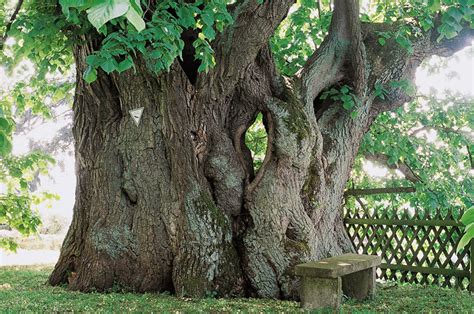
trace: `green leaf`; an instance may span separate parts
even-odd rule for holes
[[[126,17],[129,22],[133,25],[138,32],[140,32],[145,29],[146,26],[144,21],[140,13],[136,11],[134,7],[130,7],[126,14]]]
[[[90,83],[94,82],[97,78],[97,71],[94,67],[90,66],[89,65],[83,75],[83,79],[88,83]]]
[[[206,72],[207,74],[208,70],[208,66],[207,63],[203,62],[199,65],[198,70],[199,73]]]
[[[122,16],[126,14],[130,7],[130,2],[127,0],[106,0],[93,6],[87,10],[89,20],[94,27],[98,30],[109,21],[115,18]]]
[[[99,58],[97,55],[90,55],[86,57],[86,63],[91,66],[97,65],[97,60],[98,62]]]
[[[399,158],[397,157],[399,156],[394,155],[390,155],[387,161],[387,162],[389,165],[393,165],[397,163]]]
[[[442,25],[437,28],[437,29],[440,34],[440,35],[437,39],[438,43],[439,42],[444,38],[451,39],[457,36],[458,33],[451,25],[447,24],[442,24]]]
[[[18,245],[16,242],[9,238],[0,238],[0,248],[3,248],[8,251],[16,252],[17,250]]]
[[[431,18],[427,18],[420,21],[420,24],[425,32],[434,27],[434,24],[432,19]]]
[[[433,12],[438,11],[441,9],[441,0],[429,0],[429,4],[428,6],[429,10]]]
[[[21,178],[23,175],[23,173],[21,169],[17,167],[13,167],[11,168],[10,169],[10,174],[15,178]]]
[[[462,223],[467,226],[468,225],[474,223],[474,207],[471,207],[464,213],[460,220],[461,220]]]
[[[62,11],[64,15],[68,18],[70,17],[69,7],[82,7],[86,5],[86,0],[60,0],[59,2],[62,8]]]
[[[382,46],[384,46],[386,44],[386,40],[384,38],[380,37],[378,40],[378,43]]]
[[[6,118],[0,117],[0,131],[2,131],[6,133],[7,134],[11,133],[12,129],[12,126],[10,122]]]
[[[26,180],[22,178],[20,181],[20,185],[21,189],[25,190],[28,189],[28,184]]]
[[[351,97],[351,99],[343,102],[343,108],[347,110],[348,110],[352,109],[355,105],[354,101],[352,99]]]
[[[23,112],[25,110],[26,104],[24,96],[20,94],[21,95],[18,95],[16,99],[17,105],[18,110],[21,112]]]
[[[215,18],[214,20],[214,15],[212,11],[207,11],[207,12],[203,14],[201,18],[206,25],[211,26],[214,24]]]
[[[348,93],[350,89],[347,85],[344,85],[342,86],[340,91],[344,94],[347,94]]]
[[[413,49],[411,41],[408,38],[404,36],[397,36],[395,39],[398,44],[404,48],[411,54],[412,54],[414,50]]]
[[[116,60],[112,57],[110,57],[104,62],[100,65],[101,68],[108,74],[109,74],[115,70],[118,69],[118,64]]]
[[[465,230],[465,234],[463,236],[460,240],[457,247],[456,251],[458,252],[463,248],[468,245],[471,240],[474,239],[474,223],[468,225]]]
[[[143,11],[140,4],[140,0],[131,0],[130,2],[131,6],[139,15],[143,15]]]
[[[446,14],[447,14],[452,17],[455,21],[459,23],[462,20],[463,16],[462,12],[458,8],[452,7],[451,7],[447,10]]]
[[[215,38],[216,34],[212,26],[204,26],[203,29],[203,34],[210,40],[216,39]]]
[[[354,111],[356,110],[352,111],[351,110],[350,116],[352,119],[356,119],[357,118],[359,114],[358,111]]]
[[[195,25],[196,21],[195,20],[193,11],[191,10],[186,6],[181,6],[183,7],[180,7],[177,13],[178,13],[179,19],[179,23],[185,28],[189,28]]]
[[[6,135],[2,132],[0,130],[0,156],[4,156],[10,153],[12,149],[12,146],[10,141]]]
[[[129,69],[134,66],[134,63],[131,57],[129,56],[128,58],[122,61],[118,64],[117,71],[121,73]]]

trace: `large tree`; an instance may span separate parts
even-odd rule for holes
[[[181,295],[201,296],[211,291],[225,296],[249,294],[263,297],[287,298],[296,296],[297,280],[293,272],[295,264],[353,250],[342,223],[341,207],[345,187],[363,136],[379,114],[399,107],[412,98],[410,83],[419,64],[431,55],[449,56],[472,41],[472,1],[365,1],[362,15],[358,1],[297,1],[291,0],[137,1],[133,0],[63,1],[19,2],[6,26],[4,39],[17,36],[17,53],[37,58],[37,63],[50,71],[63,66],[65,45],[71,47],[77,74],[73,109],[77,183],[74,217],[50,281],[54,285],[69,283],[70,288],[84,291],[109,289],[115,285],[137,291],[173,291]],[[244,136],[260,112],[268,136],[265,157],[258,170],[254,170],[252,157]],[[144,106],[141,122],[136,125],[128,111]],[[35,55],[29,46],[42,39]]]

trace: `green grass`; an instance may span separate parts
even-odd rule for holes
[[[27,267],[0,267],[0,312],[68,312],[72,311],[85,312],[169,312],[251,312],[255,313],[296,312],[300,311],[298,302],[255,299],[193,299],[177,298],[166,294],[101,293],[82,293],[70,291],[62,287],[52,287],[45,284],[51,268],[42,266]],[[341,312],[348,313],[361,313],[388,312],[399,313],[403,312],[412,313],[431,312],[448,313],[474,313],[474,297],[467,292],[441,288],[432,286],[428,287],[412,285],[397,285],[389,288],[378,289],[377,296],[374,300],[363,302],[348,301],[343,304]]]

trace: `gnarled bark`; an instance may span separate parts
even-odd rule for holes
[[[180,295],[201,296],[214,291],[221,295],[251,295],[280,298],[296,297],[297,280],[292,272],[295,264],[353,250],[342,223],[341,208],[345,185],[361,140],[377,113],[387,109],[389,104],[401,104],[407,97],[400,91],[394,91],[384,103],[373,96],[374,85],[413,76],[415,67],[434,49],[430,35],[417,40],[413,56],[394,45],[381,48],[376,41],[376,28],[363,28],[359,25],[356,1],[338,1],[329,36],[294,78],[282,78],[276,71],[268,45],[269,37],[288,11],[291,1],[265,1],[261,7],[255,1],[244,1],[235,8],[236,24],[221,35],[215,44],[217,67],[207,74],[200,74],[193,85],[177,60],[168,73],[154,75],[147,70],[142,60],[136,59],[136,72],[131,70],[119,75],[110,75],[100,72],[97,81],[88,85],[78,75],[74,109],[74,130],[78,178],[73,221],[62,248],[60,258],[50,278],[51,285],[69,282],[70,288],[87,291],[92,289],[107,290],[116,285],[135,291],[173,291]],[[254,173],[250,151],[245,145],[245,133],[259,112],[263,113],[268,136],[266,157],[258,172]],[[354,109],[358,114],[355,119],[335,101],[322,101],[317,97],[326,87],[352,82],[361,105]],[[92,39],[89,44],[75,47],[76,71],[81,74],[86,66],[85,57],[92,51]],[[129,115],[128,110],[144,106],[141,124],[136,126]]]

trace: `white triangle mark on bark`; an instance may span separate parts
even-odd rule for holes
[[[142,115],[144,108],[145,107],[140,107],[135,109],[129,110],[129,112],[132,118],[136,125],[136,126],[140,126],[139,125]]]

